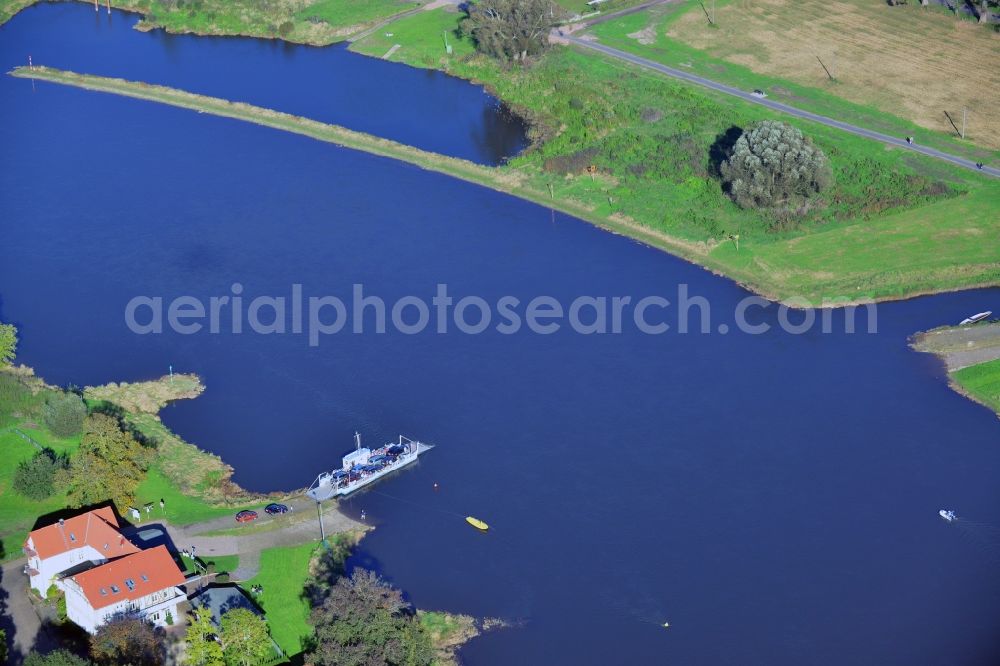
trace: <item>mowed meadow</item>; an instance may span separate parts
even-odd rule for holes
[[[930,130],[954,134],[961,127],[963,107],[968,109],[966,138],[979,145],[995,149],[1000,148],[1000,67],[994,66],[1000,53],[1000,34],[990,27],[956,18],[941,7],[922,6],[916,1],[896,8],[878,0],[738,0],[715,4],[716,25],[710,25],[705,12],[696,3],[662,27],[666,37],[704,51],[713,56],[759,73],[826,90],[851,102],[873,106],[882,111],[902,117]]]

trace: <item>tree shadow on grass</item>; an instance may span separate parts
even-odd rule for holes
[[[722,178],[722,163],[726,161],[733,152],[733,148],[741,136],[743,136],[743,128],[732,125],[729,129],[716,136],[714,141],[708,150],[708,173],[715,178]]]
[[[709,149],[709,174],[714,177],[721,178],[721,167],[731,154],[736,143],[743,133],[743,129],[736,126],[730,126],[725,132],[718,134],[715,140]]]

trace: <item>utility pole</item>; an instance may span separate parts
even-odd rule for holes
[[[962,129],[961,134],[961,138],[965,139],[966,131],[966,125],[967,107],[963,107]]]
[[[834,80],[838,79],[837,78],[837,55],[838,55],[836,50],[833,51],[832,75]]]
[[[321,540],[324,545],[326,544],[325,531],[323,522],[322,509],[322,502],[317,500],[317,507],[319,523],[320,528],[321,532]]]

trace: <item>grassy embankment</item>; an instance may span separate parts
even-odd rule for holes
[[[1000,416],[1000,359],[991,361],[960,369],[952,374],[952,378],[962,389],[965,394],[992,409]]]
[[[152,518],[166,518],[176,524],[186,524],[229,514],[256,499],[228,481],[233,471],[217,457],[200,450],[169,432],[155,414],[168,401],[198,395],[203,388],[197,378],[189,375],[176,375],[173,383],[167,378],[154,382],[110,385],[85,389],[84,396],[92,408],[102,403],[117,405],[125,422],[130,424],[157,448],[154,461],[137,493],[137,504],[154,503]],[[55,438],[42,422],[41,410],[47,398],[58,391],[24,369],[0,369],[0,537],[5,547],[5,560],[19,556],[21,544],[39,517],[66,508],[68,504],[65,488],[44,500],[36,502],[23,497],[10,487],[18,464],[31,458],[38,449],[28,438],[43,447],[51,447],[56,453],[72,455],[79,446],[80,435],[65,439]],[[160,499],[165,500],[165,517],[158,505]]]
[[[662,248],[738,280],[755,291],[779,300],[797,296],[814,301],[889,298],[1000,282],[1000,244],[983,242],[996,234],[1000,210],[1000,184],[980,175],[806,122],[798,123],[830,156],[838,184],[824,196],[827,205],[795,229],[768,231],[770,222],[762,213],[738,209],[723,193],[707,159],[716,137],[730,128],[777,115],[752,105],[696,90],[616,63],[560,48],[531,69],[504,71],[487,58],[469,55],[470,47],[453,36],[454,55],[444,56],[442,26],[454,28],[457,16],[444,11],[419,13],[390,26],[394,41],[405,45],[396,54],[414,65],[439,67],[468,78],[483,81],[533,119],[539,146],[501,168],[489,168],[342,128],[267,109],[147,84],[40,68],[18,68],[12,74],[159,102],[252,122],[400,160],[550,206]],[[380,33],[355,45],[359,50],[385,53]],[[589,163],[599,167],[594,177],[582,173]],[[727,239],[730,234],[740,234],[739,248]]]
[[[136,26],[141,30],[161,28],[173,33],[280,38],[287,41],[316,45],[325,45],[340,41],[387,18],[419,6],[421,2],[414,0],[269,0],[265,2],[258,0],[111,0],[112,7],[142,14],[144,19]],[[0,0],[0,25],[19,11],[39,0]],[[102,12],[107,0],[99,0]],[[79,0],[90,3],[94,0]]]
[[[867,0],[757,0],[753,3],[719,0],[715,5],[715,24],[711,23],[699,2],[671,3],[596,27],[593,31],[603,43],[745,89],[764,88],[774,98],[803,108],[899,136],[914,135],[921,142],[988,161],[996,159],[1000,141],[999,68],[983,67],[981,55],[1000,51],[1000,35],[992,27],[943,15],[944,8],[923,7],[917,2],[895,7]],[[963,107],[968,107],[967,141],[957,138]]]
[[[966,326],[943,327],[915,335],[911,346],[918,351],[935,354],[942,360],[947,370],[951,387],[963,395],[992,409],[1000,416],[1000,323],[993,322]]]

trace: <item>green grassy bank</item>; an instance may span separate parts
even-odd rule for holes
[[[111,7],[141,14],[143,18],[137,27],[141,30],[162,29],[172,33],[279,38],[286,41],[316,45],[324,45],[343,40],[388,18],[422,5],[418,0],[118,0],[111,0]],[[35,4],[39,0],[0,0],[0,26],[25,7]],[[99,0],[102,13],[108,0]],[[94,0],[78,0],[92,5]]]
[[[1000,323],[993,321],[972,325],[944,326],[917,334],[911,339],[910,346],[917,351],[935,354],[942,362],[947,370],[951,387],[963,395],[992,409],[1000,416]]]
[[[951,376],[954,381],[966,395],[992,409],[1000,416],[1000,359],[990,361],[975,365],[955,371]]]
[[[778,115],[748,104],[704,92],[570,49],[558,49],[532,68],[505,70],[481,56],[431,55],[428,33],[457,19],[447,12],[427,12],[398,22],[396,42],[427,45],[419,58],[406,45],[396,53],[411,53],[412,64],[427,65],[430,57],[451,73],[484,82],[533,120],[537,147],[500,168],[485,167],[335,126],[263,108],[152,85],[43,68],[18,68],[13,75],[143,99],[251,122],[410,163],[548,206],[662,248],[736,280],[773,300],[806,299],[814,303],[865,301],[1000,283],[1000,244],[983,242],[996,234],[1000,217],[1000,182],[951,166],[806,122],[795,122],[830,155],[837,183],[819,208],[797,226],[776,229],[763,213],[740,209],[725,196],[708,163],[714,141],[729,128]],[[411,21],[419,23],[412,40],[406,31]],[[583,169],[592,163],[598,171],[590,176]],[[739,234],[739,248],[728,238]]]

